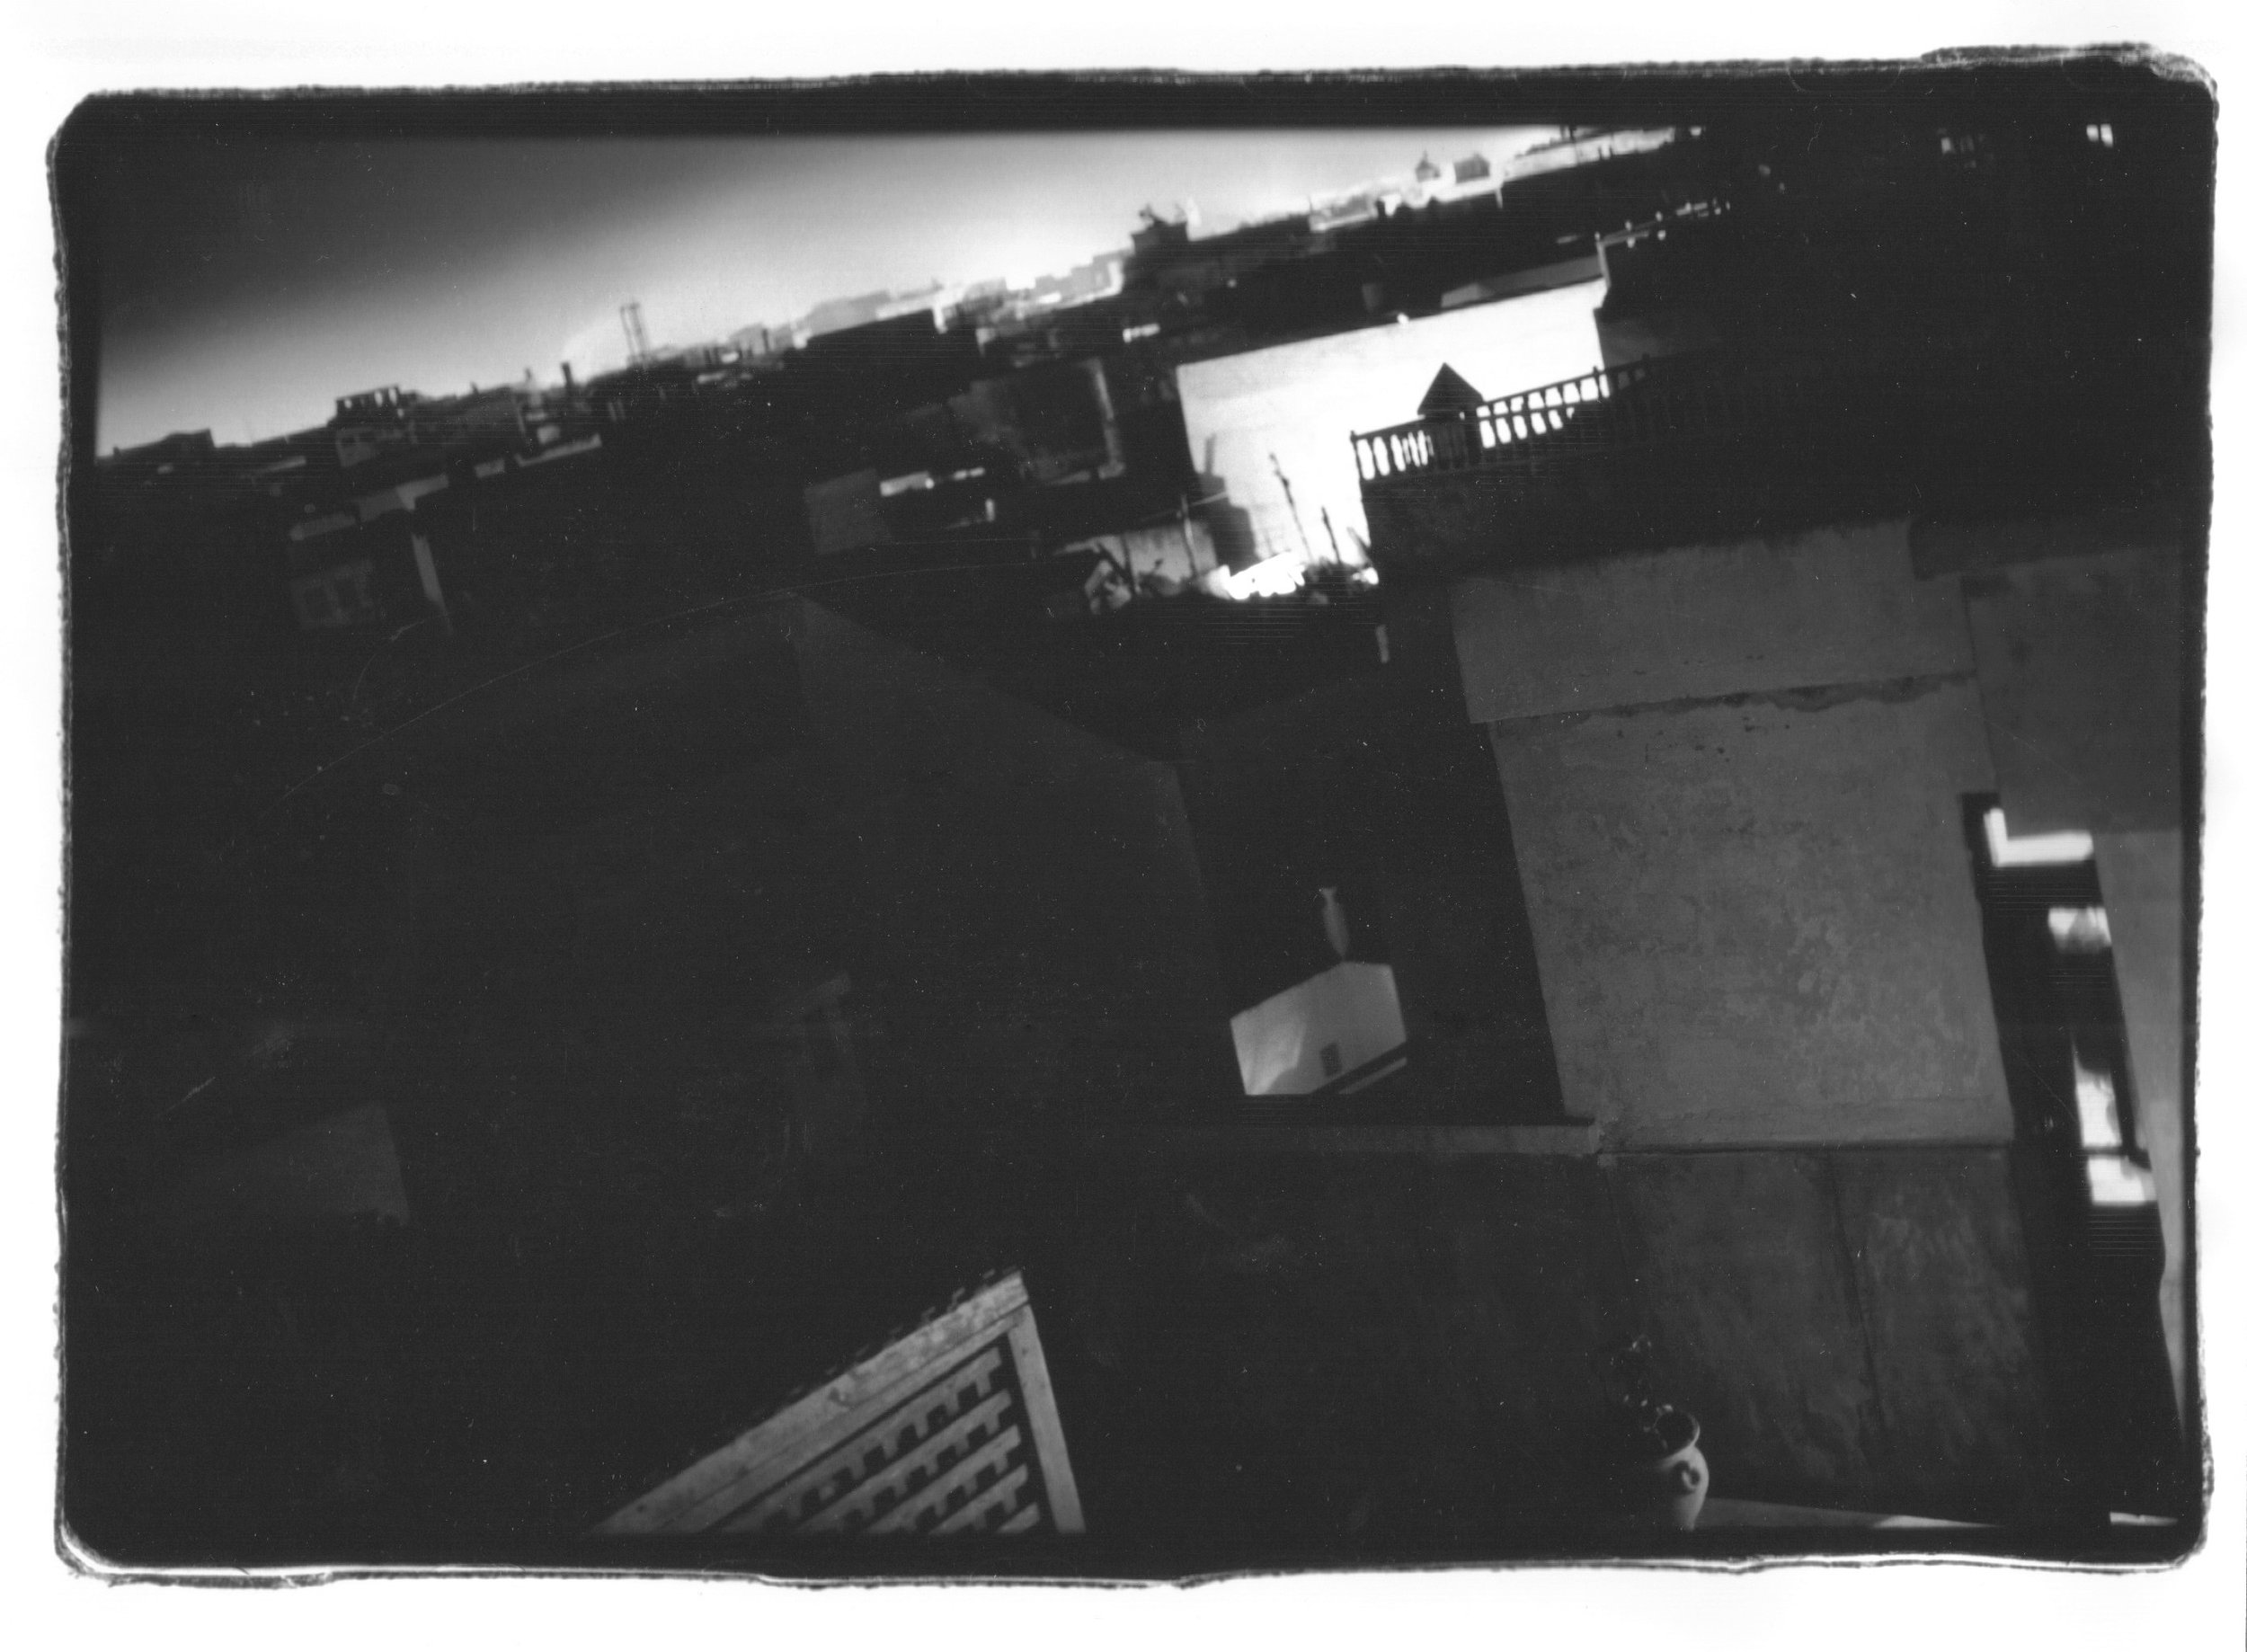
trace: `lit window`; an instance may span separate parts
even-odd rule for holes
[[[2056,907],[2047,910],[2048,929],[2058,950],[2064,954],[2092,954],[2109,950],[2111,944],[2107,916],[2103,907]]]
[[[1985,815],[1985,836],[1993,865],[2000,867],[2078,863],[2091,858],[2094,851],[2091,833],[2076,831],[2063,831],[2017,838],[2008,837],[2003,809],[1992,807]]]
[[[2085,1159],[2086,1177],[2092,1203],[2104,1206],[2145,1206],[2157,1202],[2151,1172],[2120,1156],[2100,1155]]]
[[[2085,1064],[2078,1052],[2074,1061],[2075,1097],[2082,1146],[2086,1151],[2118,1150],[2123,1147],[2118,1099],[2111,1073]]]

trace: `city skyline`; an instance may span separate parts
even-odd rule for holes
[[[1479,152],[1497,166],[1542,135],[1538,129],[1387,129],[1355,131],[1086,133],[785,138],[611,138],[268,142],[111,155],[99,205],[100,356],[96,443],[101,452],[205,428],[222,444],[261,440],[324,422],[337,396],[390,383],[439,395],[523,377],[555,380],[565,360],[582,377],[624,363],[618,306],[637,298],[659,346],[712,341],[747,325],[786,324],[825,299],[999,278],[1023,284],[1127,245],[1141,207],[1197,206],[1208,228],[1301,209],[1311,197],[1408,173],[1425,153],[1441,164]]]

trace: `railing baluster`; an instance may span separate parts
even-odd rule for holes
[[[1491,399],[1470,410],[1434,416],[1352,438],[1361,482],[1371,486],[1399,477],[1500,466],[1511,470],[1541,456],[1576,457],[1727,431],[1736,434],[1783,428],[1800,399],[1794,376],[1690,357],[1642,359]]]

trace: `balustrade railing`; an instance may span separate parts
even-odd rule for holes
[[[1781,369],[1749,370],[1715,357],[1674,357],[1605,369],[1485,402],[1471,410],[1434,415],[1352,438],[1362,484],[1369,489],[1420,476],[1533,464],[1550,458],[1645,446],[1779,418],[1798,401],[1806,381],[1802,373]]]
[[[2116,505],[2154,504],[2198,482],[2206,458],[2204,413],[2189,389],[2190,366],[2158,351],[2048,353],[1931,338],[1875,351],[1843,342],[1824,354],[1711,352],[1674,356],[1588,374],[1352,438],[1381,574],[1505,555],[1520,561],[1793,523],[1947,512],[1961,518],[2018,510],[2047,517]]]

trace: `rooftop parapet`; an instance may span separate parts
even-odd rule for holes
[[[1714,351],[1630,362],[1352,437],[1376,561],[1385,578],[1648,549],[1715,537],[1921,512],[2063,514],[2192,481],[2206,447],[2191,374],[2155,351],[2042,362],[1899,350],[1882,354],[1789,360]]]

